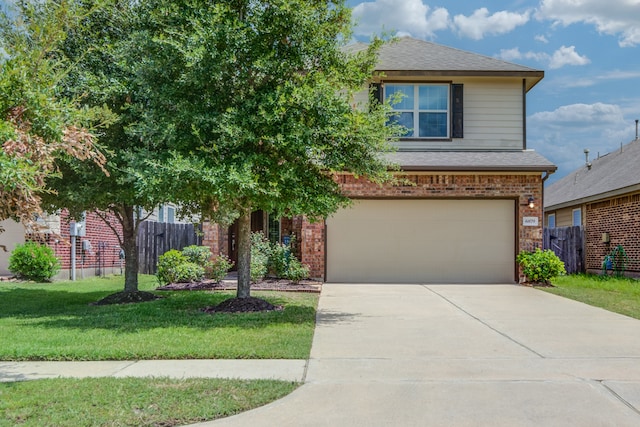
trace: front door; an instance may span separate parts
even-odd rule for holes
[[[228,252],[230,260],[234,263],[232,270],[236,270],[238,255],[238,222],[236,221],[228,228]],[[251,213],[251,231],[254,232],[260,231],[265,232],[265,212],[260,210]]]

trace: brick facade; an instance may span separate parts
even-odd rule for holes
[[[640,192],[593,203],[586,204],[585,230],[586,250],[586,270],[593,273],[600,273],[605,256],[617,246],[621,244],[629,258],[630,262],[626,270],[633,275],[640,273]],[[602,233],[609,233],[610,243],[602,243]]]
[[[403,184],[381,186],[348,174],[338,175],[336,179],[345,194],[353,198],[381,198],[456,199],[481,198],[517,200],[518,212],[516,220],[517,234],[517,252],[542,247],[542,183],[541,174],[481,173],[443,173],[410,173],[402,176]],[[325,277],[325,222],[311,222],[303,217],[295,217],[292,222],[291,230],[298,238],[297,254],[302,263],[309,265],[311,277],[321,279]],[[214,253],[227,253],[227,241],[226,228],[213,224],[205,224],[203,229],[205,234],[204,244],[210,246]],[[538,217],[539,226],[527,227],[522,226],[524,217]],[[535,208],[529,208],[527,202],[529,197],[533,197],[535,201]]]
[[[85,224],[86,232],[84,237],[76,236],[76,277],[120,273],[120,260],[119,256],[121,247],[116,234],[94,212],[87,212]],[[60,234],[42,234],[37,236],[31,236],[31,240],[37,240],[45,243],[53,249],[61,264],[61,270],[57,277],[61,279],[69,279],[71,275],[71,243],[69,217],[67,212],[63,211],[60,215]],[[115,217],[108,215],[108,219],[113,227],[122,235],[120,224]],[[86,240],[85,247],[83,251],[83,244]]]

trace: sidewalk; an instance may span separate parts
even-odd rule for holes
[[[141,361],[97,361],[75,362],[8,362],[0,361],[0,382],[6,382],[63,377],[81,378],[86,377],[153,377],[190,378],[194,377],[207,378],[268,379],[274,379],[287,381],[304,382],[306,373],[307,360],[143,360]]]

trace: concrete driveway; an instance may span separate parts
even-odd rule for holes
[[[200,424],[211,426],[635,426],[640,425],[640,321],[592,307],[530,288],[512,285],[355,285],[325,284],[320,299],[317,325],[305,384],[289,396],[264,407],[222,420]]]

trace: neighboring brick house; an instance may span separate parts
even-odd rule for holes
[[[628,273],[635,276],[640,275],[640,167],[640,140],[636,139],[613,152],[596,158],[545,189],[544,203],[545,225],[549,227],[582,226],[585,232],[585,259],[587,271],[593,273],[601,272],[604,257],[621,244],[629,258]]]
[[[106,215],[113,229],[107,226],[101,218],[94,212],[87,212],[83,220],[77,222],[75,241],[75,253],[76,279],[86,277],[109,274],[120,274],[121,262],[120,254],[121,249],[116,232],[121,235],[121,227],[116,218],[111,215]],[[55,279],[71,279],[72,255],[71,219],[65,209],[59,214],[49,216],[39,221],[44,227],[39,233],[27,235],[27,240],[32,240],[46,244],[53,249],[61,264],[61,270]]]
[[[405,184],[380,186],[347,174],[335,176],[344,192],[354,200],[353,207],[338,211],[322,222],[310,223],[305,217],[279,221],[257,212],[252,228],[265,230],[275,240],[294,233],[298,240],[297,252],[302,262],[311,266],[311,276],[332,282],[447,283],[514,283],[519,279],[515,257],[519,251],[542,247],[542,206],[543,180],[557,169],[552,163],[526,147],[526,94],[545,76],[542,71],[412,38],[400,38],[397,42],[384,46],[380,53],[374,85],[381,100],[400,91],[405,97],[394,107],[398,112],[397,119],[411,131],[398,142],[398,151],[388,156],[398,165]],[[233,229],[206,223],[204,241],[215,252],[230,253],[235,244]],[[357,100],[362,108],[366,108],[367,90]],[[352,51],[366,48],[362,43],[348,47]]]
[[[75,252],[76,278],[88,277],[97,275],[120,274],[124,264],[121,255],[121,248],[118,237],[122,233],[119,221],[112,214],[107,214],[106,218],[112,226],[110,228],[95,212],[87,212],[84,219],[80,223],[75,240]],[[61,264],[61,270],[55,279],[70,279],[72,275],[72,242],[70,225],[71,221],[67,212],[63,210],[60,214],[54,214],[40,220],[40,225],[44,227],[37,233],[31,234],[25,233],[24,226],[17,224],[11,228],[12,232],[5,235],[0,235],[0,245],[6,239],[12,242],[19,237],[23,240],[33,240],[46,244],[53,249]],[[190,224],[189,220],[179,218],[176,214],[178,208],[172,204],[165,204],[157,207],[147,215],[146,211],[141,211],[141,217],[148,221]],[[9,253],[4,253],[0,247],[0,274],[10,274],[6,268]]]

